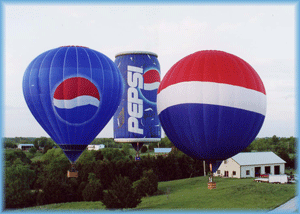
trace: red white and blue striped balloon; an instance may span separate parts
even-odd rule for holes
[[[225,52],[212,50],[208,51],[200,51],[187,56],[179,61],[167,72],[160,85],[158,90],[157,105],[160,122],[167,136],[176,147],[188,155],[194,158],[213,161],[226,159],[244,150],[255,138],[259,132],[265,119],[266,111],[266,92],[262,81],[257,73],[247,62],[236,56]]]

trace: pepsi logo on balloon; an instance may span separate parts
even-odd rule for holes
[[[85,78],[81,77],[73,77],[64,80],[59,84],[55,90],[53,97],[53,104],[56,114],[64,121],[71,124],[81,124],[86,122],[93,118],[99,108],[100,104],[100,95],[98,90],[96,86],[89,80]],[[75,113],[78,117],[72,117]]]
[[[152,69],[147,71],[143,74],[144,84],[144,89],[142,92],[142,93],[146,100],[150,101],[151,102],[156,103],[156,96],[152,96],[153,91],[158,89],[160,82],[160,75],[158,71],[154,69]]]

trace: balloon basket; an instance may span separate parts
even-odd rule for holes
[[[68,178],[77,178],[78,176],[78,172],[75,168],[75,164],[73,163],[71,163],[71,168],[72,169],[68,170],[67,175]]]
[[[208,182],[208,189],[212,190],[210,189],[216,189],[216,182]]]
[[[68,178],[77,178],[78,176],[78,171],[68,170],[67,175]]]

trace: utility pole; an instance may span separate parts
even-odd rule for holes
[[[206,176],[205,161],[204,159],[203,164],[204,176]]]

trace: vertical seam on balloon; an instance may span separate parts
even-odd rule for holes
[[[50,133],[51,134],[47,133],[51,136],[50,137],[54,136],[55,139],[55,135],[53,135],[53,131],[55,134],[55,131],[52,125],[51,124],[50,122],[48,127],[45,122],[45,125],[49,131]],[[48,51],[48,52],[43,59],[40,65],[40,67],[38,71],[39,72],[38,77],[38,82],[39,80],[38,84],[40,85],[40,71],[43,63],[45,59],[50,53],[52,51]],[[43,111],[46,112],[46,110],[41,99],[40,94],[39,93],[39,98],[41,105],[42,103],[41,107],[45,110]],[[39,88],[39,92],[41,92],[40,90]],[[51,129],[53,130],[50,130]]]
[[[36,103],[31,101],[31,102],[33,105],[33,107],[35,111],[38,115],[40,117],[38,117],[39,119],[37,120],[40,124],[47,134],[50,134],[44,129],[48,129],[47,125],[44,122],[44,121],[41,116],[39,112],[36,107]],[[29,77],[31,76],[33,68],[37,61],[37,59],[35,59],[34,63],[30,71],[30,75]],[[29,78],[28,85],[29,83],[29,89],[30,87],[30,79],[32,78]],[[32,93],[31,88],[29,91],[31,96],[32,96]],[[39,80],[38,78],[37,85],[38,83],[37,87],[39,87]],[[39,94],[38,93],[38,98],[40,102],[41,102]],[[43,61],[45,57],[44,55],[43,59]],[[39,73],[40,68],[38,71]]]
[[[68,50],[71,48],[69,47],[67,47],[67,49],[65,53],[64,59],[63,70],[63,82],[65,79],[65,67]],[[67,126],[66,125],[67,131],[67,136],[68,136],[66,145],[69,145],[70,135],[69,131],[69,127]],[[65,88],[63,91],[63,97],[65,98]],[[64,109],[64,113],[66,114],[66,109]],[[64,98],[64,104],[66,101]]]
[[[101,61],[96,51],[95,51],[91,49],[89,49],[96,57],[98,59],[99,63],[100,64],[102,69],[101,68],[103,79],[102,77],[102,82],[103,86],[103,88],[105,84],[103,83],[105,82],[104,77],[103,66]],[[99,108],[101,108],[103,103],[102,104],[103,99],[101,98],[103,98],[102,93],[102,91],[99,87],[99,89],[101,92],[100,101]],[[93,129],[97,128],[95,127],[94,126],[96,119],[96,117],[92,122],[91,120],[92,125],[90,126],[95,128]],[[89,133],[93,130],[90,130],[92,129],[88,130],[88,134]],[[104,127],[100,128],[100,131],[105,127],[103,126]],[[100,132],[95,136],[95,139],[99,133],[100,135]],[[100,111],[100,110],[101,109],[97,110]],[[92,139],[91,143],[93,141]],[[101,126],[97,126],[99,127]],[[99,112],[98,113],[99,115]]]
[[[78,82],[79,78],[78,80],[79,74],[79,60],[77,48],[75,45],[74,49],[75,47],[76,57],[76,69],[77,85],[77,95],[81,94],[79,92],[79,80]],[[77,140],[77,128],[79,127],[75,126],[74,129],[75,127],[75,137]],[[81,98],[81,96],[78,96],[77,101],[77,106],[79,106],[79,102]],[[76,109],[76,115],[78,115],[78,111],[79,111],[77,107]]]
[[[220,106],[218,106],[218,121],[217,136],[217,143],[220,144],[220,137],[221,133],[220,128],[221,130],[220,121],[221,117],[222,113],[223,112],[221,112],[223,108],[220,108]],[[218,105],[220,102],[220,84],[217,84],[218,90],[218,98],[219,100]],[[220,70],[218,68],[218,82],[220,83],[222,81],[221,78]],[[217,54],[215,56],[214,54],[214,59],[216,66],[218,63]],[[215,145],[215,147],[217,147],[220,145]],[[221,55],[220,57],[222,57]]]
[[[62,48],[58,48],[55,50],[57,50],[53,57],[51,62],[50,65],[49,80],[49,90],[51,96],[51,82],[52,82],[51,79],[52,68],[54,59],[57,54],[61,49]],[[54,117],[56,121],[57,126],[59,127],[60,135],[58,135],[58,137],[60,141],[60,143],[64,143],[64,138],[62,134],[62,131],[57,118],[54,112],[54,108],[52,105],[51,108],[52,106]],[[52,101],[51,99],[51,101],[51,105],[53,104]],[[51,98],[53,97],[49,98],[52,99]]]
[[[190,72],[194,69],[195,66],[196,68],[196,64],[197,60],[195,55],[194,54],[192,65],[188,75],[190,76],[194,73]],[[197,143],[197,136],[196,139],[193,133],[192,135],[191,134],[193,140],[192,143],[194,147],[201,146],[201,144],[199,143]],[[191,105],[188,105],[189,116],[190,114],[191,116],[191,109],[195,106]],[[188,117],[189,119],[190,130],[192,130],[192,126],[191,123],[192,117],[190,116]],[[189,96],[188,94],[187,96]],[[194,132],[190,132],[192,133]],[[196,157],[196,154],[195,155]]]
[[[229,54],[231,55],[231,58],[230,58],[234,63],[236,66],[238,71],[240,71],[239,61],[238,59],[240,58],[238,58],[234,55]],[[233,118],[232,122],[233,121],[235,125],[236,123],[236,119],[235,119],[237,116],[238,109],[236,108],[234,108]],[[245,84],[243,85],[247,85],[245,77],[244,72],[240,72],[240,75],[238,75],[242,78],[240,78]],[[235,98],[234,101],[235,102],[236,102]],[[243,86],[238,86],[241,87]],[[245,134],[244,137],[245,139]]]
[[[30,82],[32,74],[33,69],[35,64],[36,64],[38,56],[34,61],[32,66],[30,70],[28,81],[28,85],[30,95],[32,98],[32,91],[30,86]],[[35,111],[40,116],[38,111],[37,110],[35,106],[35,104],[31,99],[30,101],[33,105],[33,107]],[[43,128],[44,128],[43,125],[44,127],[43,121],[40,119],[36,120],[38,121]],[[43,123],[40,123],[41,122]]]
[[[86,49],[84,47],[83,49],[85,52],[89,60],[90,69],[91,77],[92,83],[93,81],[93,72],[91,62],[90,57]],[[85,136],[83,134],[86,127],[85,125],[81,130],[81,136]],[[102,99],[100,96],[100,101],[101,103],[101,99]],[[90,48],[89,50],[91,50]]]
[[[205,106],[206,105],[202,104],[202,108],[203,120],[202,119],[203,125],[204,138],[205,146],[205,150],[206,152],[208,147],[209,148],[208,146],[209,142],[207,142],[206,132],[205,123]],[[206,72],[207,56],[207,54],[205,54],[204,57],[204,65],[203,76],[204,78],[204,73]],[[203,97],[203,94],[202,95]]]
[[[247,65],[250,65],[243,60],[240,60],[242,65],[249,71],[250,70],[250,72],[248,72],[252,78],[255,85],[255,89],[253,90],[257,90],[257,84],[256,80],[253,75],[252,69],[248,68],[250,67]],[[250,131],[248,134],[248,135],[245,136],[244,134],[244,139],[249,139],[253,138]],[[251,128],[252,126],[251,130],[253,130],[254,125],[255,127],[255,122],[253,118],[252,120],[251,123],[252,121]],[[252,142],[248,142],[249,146]],[[257,132],[255,136],[258,134]],[[252,139],[252,140],[253,141],[255,139]],[[249,114],[249,112],[246,113]]]
[[[252,79],[255,85],[255,89],[253,90],[257,90],[257,85],[256,80],[253,75],[251,68],[249,73],[249,68],[245,62],[244,60],[239,60],[240,63],[247,69],[249,76],[251,76]],[[246,135],[248,134],[244,135],[244,139],[250,139],[251,134],[249,131],[248,135]],[[251,120],[252,124],[251,125],[252,127],[251,129],[252,131],[255,124],[252,118],[252,122]],[[247,83],[247,87],[248,89],[248,85]],[[246,113],[249,114],[249,112]],[[249,143],[251,143],[250,141]],[[236,58],[235,59],[236,61]]]

